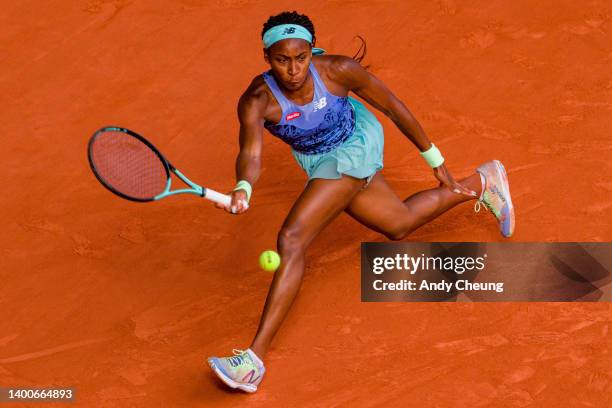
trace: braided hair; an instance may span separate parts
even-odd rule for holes
[[[314,46],[316,41],[314,25],[308,16],[300,14],[295,11],[289,12],[286,11],[279,14],[269,17],[266,23],[264,23],[261,35],[263,37],[266,31],[273,27],[284,24],[294,24],[302,26],[308,30],[312,35],[313,39],[312,42],[312,46]],[[356,54],[352,58],[360,63],[364,59],[366,52],[366,41],[360,36],[356,36],[362,43]]]

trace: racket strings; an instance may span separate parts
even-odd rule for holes
[[[125,133],[116,131],[109,131],[98,135],[93,144],[91,151],[95,170],[105,183],[115,190],[127,196],[138,199],[151,199],[164,191],[168,180],[168,175],[162,161],[152,149],[140,140]]]

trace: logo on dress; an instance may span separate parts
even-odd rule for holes
[[[301,112],[295,112],[288,114],[286,117],[286,121],[289,121],[297,118],[301,116]]]
[[[312,110],[316,111],[322,109],[326,106],[326,97],[323,97],[318,100],[319,101],[314,102],[314,109]]]

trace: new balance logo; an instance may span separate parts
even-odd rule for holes
[[[254,378],[253,378],[255,374],[255,370],[252,370],[244,376],[241,381],[243,382],[252,383],[258,379],[260,377],[258,376]]]
[[[319,101],[314,102],[314,111],[316,111],[322,109],[326,106],[327,102],[326,101],[326,97],[324,97],[318,100]]]
[[[493,186],[491,190],[500,197],[501,200],[505,203],[506,203],[506,200],[503,194],[497,187],[498,186]]]
[[[283,35],[293,34],[295,32],[295,28],[293,27],[289,27],[291,28],[285,28],[282,34]]]

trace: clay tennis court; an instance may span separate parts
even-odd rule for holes
[[[514,241],[612,241],[612,137],[612,3],[604,1],[350,1],[308,2],[229,0],[205,1],[42,1],[6,2],[0,17],[0,93],[2,100],[2,226],[0,267],[0,387],[74,386],[77,390],[77,406],[158,407],[310,406],[315,407],[607,407],[612,394],[611,311],[610,303],[360,303],[360,242],[385,240],[343,214],[311,245],[302,289],[266,360],[267,375],[256,395],[231,392],[209,371],[205,357],[230,353],[233,347],[247,347],[256,329],[272,275],[257,269],[258,253],[275,246],[277,230],[307,180],[284,144],[266,133],[262,172],[248,213],[234,218],[197,197],[180,196],[145,205],[122,200],[101,187],[91,172],[86,157],[87,138],[99,127],[112,124],[132,128],[153,141],[175,165],[193,180],[225,192],[234,187],[234,160],[238,151],[236,101],[254,76],[267,69],[262,57],[261,26],[270,15],[293,9],[309,15],[316,26],[317,45],[332,53],[354,55],[360,34],[368,41],[365,64],[405,102],[446,157],[449,169],[459,177],[467,176],[482,162],[500,158],[508,170],[517,220]],[[385,127],[385,176],[401,198],[437,184],[415,147],[381,113],[376,114]],[[493,216],[463,204],[415,232],[408,241],[501,241]]]

